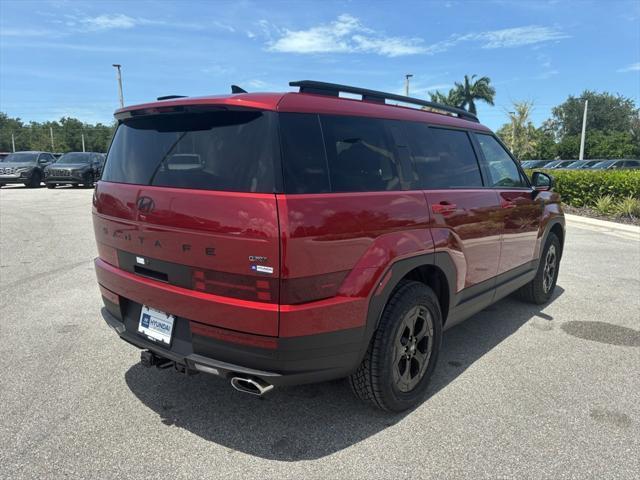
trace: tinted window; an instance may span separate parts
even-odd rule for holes
[[[328,170],[321,130],[318,116],[310,114],[284,113],[280,115],[280,129],[285,191],[289,193],[322,193],[331,191],[329,180]]]
[[[331,190],[335,192],[380,191],[401,189],[393,144],[382,120],[366,118],[331,116],[321,116],[322,129],[329,168]]]
[[[419,179],[420,188],[430,189],[457,188],[471,188],[483,186],[481,174],[477,160],[469,138],[466,132],[462,131],[434,128],[430,128],[425,125],[416,123],[406,123],[406,130],[415,170]]]
[[[110,148],[103,175],[103,180],[124,183],[202,189],[255,192],[271,192],[275,189],[273,168],[274,154],[273,114],[257,111],[225,111],[206,113],[193,113],[133,118],[124,121],[118,128]]]
[[[507,152],[493,136],[484,134],[476,134],[479,143],[487,165],[489,176],[489,185],[493,187],[521,187],[526,186],[514,161]]]

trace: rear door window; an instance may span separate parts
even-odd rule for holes
[[[475,134],[483,154],[489,176],[489,186],[494,187],[515,188],[527,186],[523,179],[515,162],[508,153],[493,136],[486,134]]]
[[[250,192],[274,192],[275,131],[274,114],[270,112],[254,111],[222,111],[220,112],[169,114],[127,119],[119,125],[109,151],[102,179],[111,182],[198,189]]]
[[[415,170],[419,181],[420,188],[427,189],[468,188],[478,188],[483,186],[482,177],[477,159],[468,135],[465,131],[437,128],[431,128],[426,125],[417,123],[406,123],[406,129]]]
[[[335,192],[383,191],[401,189],[394,144],[383,120],[368,118],[341,116],[320,116],[329,170],[331,190]]]

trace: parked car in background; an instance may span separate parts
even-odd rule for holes
[[[13,152],[0,161],[0,187],[9,184],[14,184],[21,183],[30,188],[34,188],[39,187],[44,176],[44,169],[49,165],[55,161],[55,157],[50,152],[33,151]]]
[[[45,175],[44,180],[47,188],[54,188],[59,185],[67,185],[93,187],[94,183],[99,179],[103,169],[105,155],[97,152],[71,152],[63,154],[54,164],[48,166],[44,171]]]
[[[570,169],[588,169],[601,162],[603,160],[578,160],[573,163],[567,167],[565,168]]]
[[[526,301],[542,305],[553,297],[566,232],[559,194],[552,192],[553,178],[540,171],[528,177],[497,136],[467,111],[397,95],[320,82],[292,82],[301,92],[265,93],[174,99],[117,110],[118,126],[93,201],[93,218],[98,254],[95,265],[104,304],[103,318],[122,339],[142,350],[143,366],[174,367],[183,373],[204,372],[225,378],[238,390],[259,396],[276,387],[347,377],[357,397],[383,410],[402,411],[422,402],[437,361],[444,331],[514,291]],[[388,99],[428,107],[453,115],[385,104]],[[340,92],[360,95],[363,100],[339,97]]]
[[[551,162],[551,160],[529,160],[521,162],[521,166],[524,168],[531,169],[538,168],[542,168],[547,164]]]
[[[608,160],[602,161],[598,163],[591,168],[598,170],[609,169],[636,169],[640,168],[640,160],[624,160]]]
[[[575,160],[556,160],[545,165],[543,168],[548,169],[558,169],[567,168],[571,165],[577,161]]]

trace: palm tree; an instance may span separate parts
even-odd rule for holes
[[[456,90],[451,89],[447,95],[439,91],[435,91],[434,93],[430,93],[430,100],[433,102],[455,107],[460,107],[461,101],[458,95]]]
[[[475,101],[480,100],[485,102],[493,106],[494,104],[495,89],[490,86],[491,79],[487,77],[482,77],[474,81],[477,75],[470,76],[465,75],[463,84],[456,82],[453,91],[455,91],[455,96],[460,99],[459,107],[467,109],[471,113],[475,115],[477,112]]]

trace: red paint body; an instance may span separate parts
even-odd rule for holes
[[[561,215],[557,194],[523,189],[416,190],[367,193],[297,194],[256,194],[183,189],[99,182],[95,191],[93,219],[100,258],[95,262],[99,283],[114,298],[123,297],[190,320],[192,333],[243,343],[253,336],[272,337],[259,344],[265,348],[276,348],[278,338],[298,337],[365,326],[371,298],[381,291],[390,277],[387,273],[396,261],[427,253],[446,252],[455,266],[456,276],[454,295],[538,258],[547,221]],[[407,108],[308,94],[251,94],[174,100],[129,107],[118,112],[189,105],[215,105],[254,108],[282,112],[309,112],[415,121],[489,133],[485,126],[454,117]],[[258,282],[265,277],[250,270],[249,255],[266,257],[265,265],[273,267],[276,284],[260,301],[218,295],[159,282],[117,268],[117,250],[204,270],[240,276]],[[308,286],[331,293],[328,298],[300,303],[279,301],[302,294]],[[153,197],[156,209],[144,215],[136,207],[139,197]],[[233,338],[236,331],[250,336]],[[214,248],[214,256],[204,253]]]

